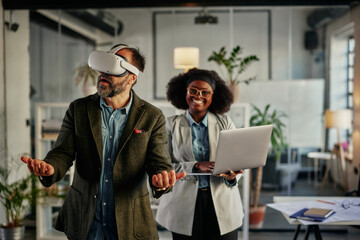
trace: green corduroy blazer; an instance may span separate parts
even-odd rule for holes
[[[119,239],[158,239],[158,235],[150,204],[147,182],[147,175],[151,176],[165,170],[172,170],[168,150],[164,116],[160,110],[148,103],[142,100],[132,91],[134,97],[131,109],[119,143],[119,148],[114,167],[113,176],[115,205],[117,228]],[[57,219],[56,229],[64,232],[69,239],[85,240],[89,231],[94,215],[97,202],[102,164],[102,141],[100,97],[96,94],[76,100],[70,104],[64,118],[60,132],[52,150],[48,152],[44,160],[53,166],[55,170],[54,175],[42,178],[41,181],[44,186],[49,186],[62,179],[70,167],[75,164],[74,179]],[[153,196],[157,198],[171,189],[160,192],[155,191],[150,181]]]

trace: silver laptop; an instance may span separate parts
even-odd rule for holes
[[[230,169],[234,171],[260,167],[266,164],[267,155],[270,143],[270,139],[273,127],[272,125],[263,125],[265,126],[260,126],[228,130],[224,130],[220,132],[216,155],[214,170],[212,173],[186,173],[189,175],[216,175],[222,173],[228,172]]]

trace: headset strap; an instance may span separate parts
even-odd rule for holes
[[[118,57],[121,57],[120,64],[120,66],[135,74],[137,77],[139,74],[139,70],[133,65],[128,62],[122,57],[120,56]],[[113,54],[117,56],[116,54],[119,50],[128,48],[132,48],[125,45],[121,45],[121,46],[116,47],[112,49],[109,51],[107,52]]]
[[[124,68],[137,76],[139,75],[139,70],[134,66],[126,61],[124,60],[126,59],[121,58],[120,62],[120,66]]]
[[[118,46],[114,48],[107,52],[115,55],[116,53],[117,52],[122,49],[125,48],[129,48],[129,47],[125,45],[122,45]]]

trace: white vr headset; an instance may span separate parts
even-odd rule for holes
[[[130,48],[126,46],[120,46],[110,50],[109,52],[105,52],[96,50],[91,53],[88,59],[88,64],[90,68],[106,74],[117,76],[124,76],[127,72],[128,71],[138,76],[139,72],[139,70],[134,66],[126,61],[126,59],[116,54],[120,49],[125,48]]]

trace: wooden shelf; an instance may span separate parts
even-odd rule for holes
[[[39,103],[35,104],[35,157],[38,159],[43,159],[52,146],[52,142],[56,141],[57,136],[58,135],[54,132],[49,133],[48,137],[44,137],[44,134],[48,134],[46,132],[42,132],[43,127],[42,124],[45,119],[52,119],[55,110],[57,114],[62,114],[62,118],[64,116],[65,112],[69,105],[69,103],[48,103]],[[62,206],[64,199],[56,197],[46,197],[37,199],[36,209],[37,213],[36,226],[36,232],[37,240],[66,240],[67,238],[64,233],[61,232],[54,229],[53,222],[56,220],[57,214],[54,208],[58,208]],[[67,174],[70,175],[70,184],[72,183],[74,168],[74,166],[72,166]]]

